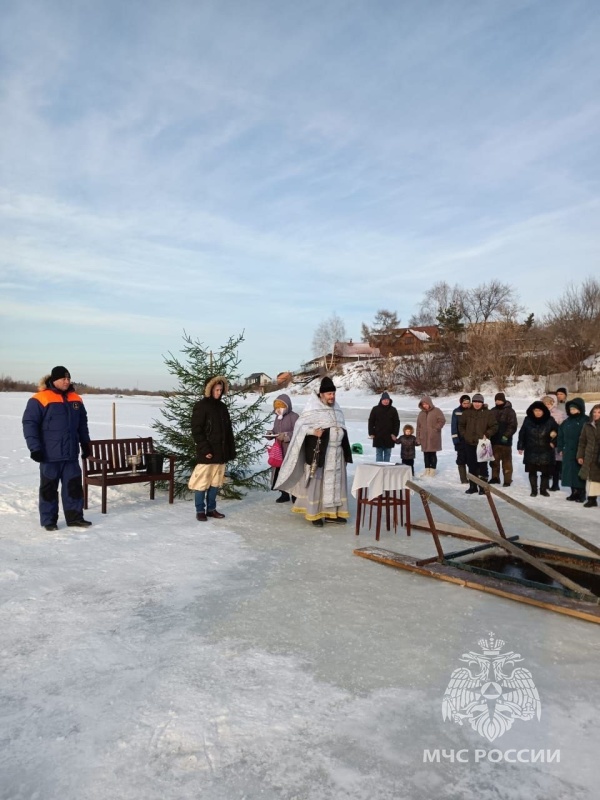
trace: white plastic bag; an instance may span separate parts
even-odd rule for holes
[[[489,462],[494,460],[494,456],[493,451],[492,444],[490,440],[486,438],[482,439],[479,439],[476,450],[478,462]]]

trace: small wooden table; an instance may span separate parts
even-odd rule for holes
[[[413,477],[410,467],[401,465],[379,464],[359,464],[356,469],[351,492],[357,500],[357,509],[355,535],[359,535],[361,526],[365,523],[366,511],[369,506],[369,531],[372,525],[373,509],[376,509],[375,538],[379,542],[383,513],[385,508],[386,530],[391,530],[391,525],[396,533],[399,520],[403,527],[405,510],[407,536],[411,536],[410,492],[405,483]]]

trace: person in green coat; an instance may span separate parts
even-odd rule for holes
[[[586,498],[585,489],[585,480],[579,477],[580,466],[577,461],[577,453],[581,432],[584,426],[589,419],[585,411],[585,404],[582,398],[576,397],[566,402],[566,411],[567,417],[559,427],[557,442],[557,452],[562,453],[562,485],[571,487],[571,493],[566,500],[584,503]]]

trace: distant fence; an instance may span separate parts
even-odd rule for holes
[[[576,392],[582,393],[593,392],[600,392],[600,375],[594,374],[590,372],[584,372],[578,377],[574,371],[554,374],[546,376],[545,391],[548,392],[555,391],[559,387],[564,387],[568,389],[569,394]]]

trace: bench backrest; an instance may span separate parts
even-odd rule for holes
[[[153,437],[142,438],[136,437],[127,439],[90,440],[90,455],[105,460],[109,462],[108,471],[112,475],[124,472],[132,472],[132,466],[127,463],[127,456],[140,453],[143,461],[137,466],[137,470],[145,470],[147,466],[145,456],[150,453],[154,453]],[[84,474],[90,475],[101,474],[103,465],[84,460]]]

